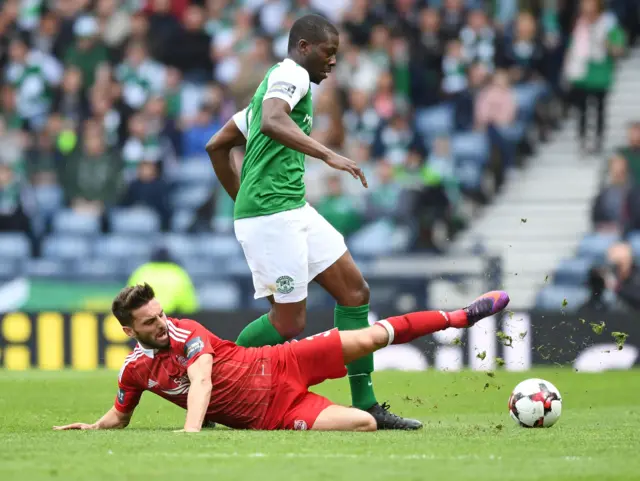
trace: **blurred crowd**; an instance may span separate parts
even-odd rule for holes
[[[329,172],[317,161],[309,160],[309,197],[321,213],[347,237],[358,236],[365,229],[406,228],[411,248],[437,248],[466,224],[465,201],[482,199],[520,164],[521,154],[534,150],[536,142],[545,140],[558,122],[557,106],[576,105],[586,119],[588,98],[596,98],[601,127],[606,94],[613,81],[613,61],[639,32],[635,1],[561,0],[124,0],[4,0],[0,14],[0,68],[2,72],[0,130],[0,231],[20,231],[29,234],[35,255],[41,254],[41,240],[55,231],[58,212],[98,218],[100,232],[112,232],[115,209],[145,207],[157,217],[159,230],[194,232],[229,229],[233,205],[214,181],[202,187],[211,169],[203,155],[205,142],[238,110],[246,106],[270,65],[286,56],[288,29],[299,15],[314,12],[326,15],[340,26],[340,51],[336,72],[314,89],[314,138],[362,163],[371,180],[369,190],[355,188],[346,177]],[[612,161],[617,186],[640,171],[640,130],[633,126],[632,145]],[[614,191],[598,204],[598,222],[607,224],[618,200]],[[598,128],[595,148],[600,147],[604,128]],[[588,32],[594,32],[601,44],[591,45]],[[475,163],[479,150],[488,152]]]

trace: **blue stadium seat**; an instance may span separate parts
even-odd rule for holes
[[[632,249],[635,258],[640,258],[640,232],[638,231],[633,231],[628,235],[627,239]]]
[[[545,95],[549,88],[543,84],[534,82],[515,86],[513,89],[515,95],[518,108],[518,118],[527,122],[531,120],[533,116],[536,104],[541,97]]]
[[[465,133],[459,133],[453,136],[451,140],[451,147],[452,153],[456,159],[461,159],[476,160],[481,163],[485,164],[489,157],[490,145],[487,135],[477,132],[467,132]]]
[[[395,227],[392,223],[383,220],[368,224],[352,235],[348,241],[349,249],[355,255],[366,256],[377,256],[405,250],[408,244],[409,239],[407,235],[403,235],[403,231]]]
[[[114,260],[116,265],[118,269],[119,275],[128,278],[136,269],[149,261],[149,256],[130,256]]]
[[[589,271],[594,264],[592,259],[588,258],[571,258],[571,259],[563,259],[556,269],[553,278],[553,283],[557,285],[580,286],[584,286],[587,281]]]
[[[90,257],[91,249],[89,240],[82,237],[59,234],[54,234],[45,238],[42,244],[42,255],[47,258],[69,260],[86,258]]]
[[[22,268],[23,264],[18,258],[6,258],[0,257],[0,281],[7,281],[20,276],[23,272]]]
[[[108,258],[91,258],[87,259],[80,259],[74,262],[74,271],[78,278],[85,279],[89,281],[116,281],[122,279],[122,273],[117,263],[113,262],[113,260]]]
[[[189,257],[182,259],[180,264],[187,272],[195,285],[201,285],[212,280],[221,278],[226,273],[225,269],[221,269],[223,263],[217,262],[215,260],[199,257]]]
[[[173,213],[171,220],[171,230],[175,232],[183,232],[187,230],[191,225],[195,219],[195,211],[188,209],[180,209]]]
[[[416,127],[423,136],[429,140],[441,135],[448,135],[454,130],[454,113],[453,108],[449,105],[445,104],[419,110],[416,114]]]
[[[68,262],[62,261],[64,260],[50,258],[50,259],[42,258],[44,259],[31,259],[27,261],[25,268],[25,273],[28,277],[51,278],[57,279],[67,277],[69,270]]]
[[[171,256],[176,259],[183,259],[197,255],[198,249],[198,245],[195,241],[193,235],[177,233],[170,233],[164,235],[159,243],[168,249]]]
[[[575,312],[586,302],[589,297],[589,291],[586,287],[572,286],[558,286],[552,285],[544,287],[537,295],[535,302],[535,308],[543,310],[556,311],[564,310],[566,312]]]
[[[133,258],[146,260],[150,257],[153,247],[151,239],[144,236],[132,236],[113,234],[99,237],[94,244],[94,253],[96,257],[106,257],[116,259],[124,259]]]
[[[100,231],[100,219],[98,216],[86,213],[81,213],[77,212],[72,209],[63,209],[54,215],[52,223],[53,231],[60,234],[77,235],[85,235],[89,236],[98,234]]]
[[[226,274],[237,276],[243,276],[251,278],[252,274],[247,262],[243,254],[241,254],[236,256],[228,258],[225,263],[221,264],[216,263],[216,270],[222,272]]]
[[[171,176],[173,181],[182,184],[200,184],[205,183],[212,184],[216,181],[215,173],[208,158],[203,158],[187,159],[179,164]]]
[[[159,232],[160,228],[160,219],[158,213],[148,208],[140,207],[133,207],[131,208],[113,209],[109,215],[111,228],[114,233],[129,234],[151,234]]]
[[[219,281],[206,283],[197,289],[198,298],[201,309],[218,309],[223,310],[240,308],[240,291],[237,285],[233,282]]]
[[[208,186],[197,185],[178,189],[171,195],[171,203],[174,209],[191,209],[193,210],[199,208],[207,199],[211,195],[211,190]]]
[[[31,245],[28,237],[24,233],[18,232],[4,232],[0,234],[0,258],[5,259],[24,259],[31,256]]]
[[[60,209],[63,204],[64,198],[64,194],[62,189],[59,185],[52,184],[42,185],[34,186],[33,192],[36,203],[38,207],[38,212],[48,216]]]
[[[578,246],[577,251],[578,257],[582,257],[589,258],[595,261],[604,261],[606,257],[606,253],[609,247],[619,241],[619,236],[615,234],[591,233],[582,238]]]
[[[197,238],[199,248],[198,250],[200,255],[213,258],[227,258],[242,255],[242,250],[240,245],[235,236],[230,235],[200,234]]]
[[[456,162],[456,178],[459,180],[462,187],[469,190],[475,191],[480,189],[482,178],[483,167],[478,161],[461,159]]]

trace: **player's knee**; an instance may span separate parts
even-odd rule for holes
[[[370,413],[363,412],[364,416],[361,416],[358,420],[356,424],[355,431],[362,432],[371,432],[377,430],[377,423],[372,415],[368,414]]]
[[[280,335],[286,339],[293,339],[304,331],[306,320],[306,312],[303,310],[299,312],[291,313],[284,313],[276,309],[272,309],[270,318],[273,325]]]
[[[369,303],[370,297],[370,291],[369,287],[367,283],[364,279],[361,279],[361,282],[354,286],[349,289],[345,294],[346,299],[343,305],[356,306],[361,306]]]

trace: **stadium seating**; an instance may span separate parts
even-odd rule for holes
[[[31,247],[29,239],[25,234],[19,233],[0,233],[0,259],[6,260],[11,259],[24,259],[30,257],[31,253]]]
[[[74,235],[56,234],[52,234],[43,240],[42,248],[43,256],[47,258],[62,260],[71,260],[88,258],[91,254],[91,241],[85,238]],[[98,243],[102,240],[98,238]]]
[[[100,233],[100,219],[97,215],[79,213],[71,209],[64,209],[57,212],[53,218],[53,231],[62,234],[86,236],[93,236]]]
[[[416,114],[416,127],[428,142],[432,141],[436,137],[442,135],[450,135],[454,129],[454,111],[450,104],[444,104],[433,107],[420,110]]]
[[[589,271],[593,264],[592,258],[580,257],[582,258],[572,258],[563,260],[557,268],[553,276],[553,283],[557,285],[576,286],[584,286],[587,281]]]
[[[131,208],[115,209],[110,212],[110,224],[111,228],[114,233],[129,234],[154,234],[160,232],[160,218],[156,212],[146,208],[139,207]]]
[[[586,236],[581,240],[578,246],[577,253],[578,256],[586,257],[591,259],[594,261],[599,261],[601,262],[605,260],[607,249],[620,239],[619,235],[613,234],[594,233]]]

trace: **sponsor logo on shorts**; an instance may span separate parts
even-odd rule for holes
[[[287,294],[292,292],[294,288],[294,279],[289,276],[280,276],[276,281],[276,286],[277,292],[283,294]]]
[[[302,420],[295,420],[294,423],[294,430],[298,430],[303,431],[308,429],[308,427],[306,421]]]
[[[296,90],[296,86],[290,83],[282,81],[275,82],[269,89],[267,93],[281,93],[286,95],[291,98],[292,98]]]
[[[184,350],[186,359],[189,360],[204,349],[204,343],[201,337],[195,337],[186,343]]]
[[[125,392],[123,389],[119,389],[118,392],[117,397],[118,401],[120,404],[124,404],[125,400]]]

